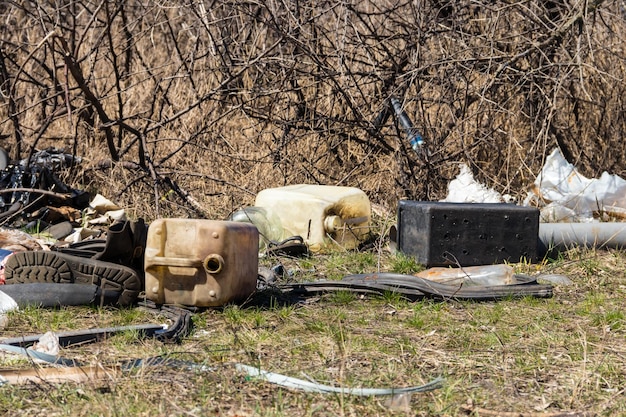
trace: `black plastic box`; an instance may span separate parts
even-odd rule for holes
[[[539,226],[539,209],[510,204],[486,203],[454,203],[426,202],[402,200],[398,204],[398,221],[396,241],[397,249],[405,254],[414,256],[418,262],[428,267],[454,265],[460,266],[487,265],[505,262],[536,261]]]

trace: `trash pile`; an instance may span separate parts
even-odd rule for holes
[[[31,227],[45,228],[49,223],[53,223],[63,216],[72,219],[89,203],[90,197],[88,193],[80,190],[71,189],[60,180],[56,174],[59,169],[80,163],[80,159],[56,149],[48,149],[34,153],[31,157],[14,164],[3,163],[4,167],[0,173],[0,227],[8,224]],[[6,161],[6,153],[2,151],[3,156],[0,160]]]
[[[0,325],[7,322],[6,312],[27,306],[52,307],[67,305],[109,304],[147,309],[172,321],[172,326],[148,324],[105,329],[94,329],[53,335],[52,342],[43,343],[43,335],[0,340],[0,349],[26,354],[49,363],[63,364],[74,370],[51,372],[51,380],[74,380],[81,375],[96,375],[100,371],[58,356],[58,346],[98,341],[102,337],[132,328],[145,337],[154,337],[164,342],[179,342],[190,332],[193,312],[200,308],[210,308],[248,299],[254,293],[269,289],[298,297],[333,291],[349,291],[362,294],[397,293],[410,300],[422,299],[491,301],[519,297],[553,297],[553,284],[569,284],[567,277],[518,275],[506,262],[536,261],[541,255],[542,226],[557,213],[565,213],[568,219],[594,215],[600,207],[604,213],[622,214],[624,182],[605,175],[598,181],[586,179],[564,164],[557,151],[552,153],[523,206],[502,203],[511,199],[477,183],[466,166],[451,184],[449,196],[442,202],[399,201],[397,223],[390,232],[390,249],[412,256],[429,269],[413,275],[376,271],[364,274],[348,274],[340,280],[319,280],[307,282],[285,282],[285,270],[279,265],[273,268],[259,267],[259,259],[265,256],[307,257],[332,246],[355,250],[373,239],[371,205],[365,193],[357,188],[302,184],[264,190],[258,194],[254,205],[235,212],[226,220],[160,219],[148,224],[142,219],[128,220],[123,209],[101,195],[92,196],[64,185],[54,171],[81,160],[53,149],[34,154],[29,160],[6,166],[1,173],[0,286]],[[273,374],[238,363],[238,370],[287,386],[318,392],[341,392],[357,395],[388,395],[390,390],[366,391],[328,387]],[[32,377],[25,373],[1,373],[4,383],[22,383]],[[440,379],[424,386],[407,388],[407,393],[439,388]],[[135,362],[120,364],[113,372],[139,365]],[[34,344],[49,346],[45,352],[34,353]],[[176,365],[150,358],[142,363]],[[544,204],[543,208],[531,207],[531,202]],[[581,198],[582,192],[595,193]]]
[[[603,172],[600,178],[589,179],[580,174],[576,168],[565,159],[560,149],[555,148],[547,157],[543,168],[529,189],[527,196],[521,203],[521,207],[535,207],[539,210],[538,251],[537,255],[541,257],[548,256],[573,247],[618,248],[626,248],[626,181],[620,177]],[[458,176],[448,185],[448,195],[441,202],[460,203],[512,203],[513,199],[508,195],[503,195],[476,181],[467,165],[461,164]]]

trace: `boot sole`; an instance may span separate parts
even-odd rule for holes
[[[122,265],[49,251],[26,251],[14,253],[8,257],[5,267],[6,284],[29,283],[66,283],[93,284],[105,290],[117,291],[120,295],[117,304],[122,305],[129,305],[136,301],[142,289],[142,283],[137,273],[132,269]]]

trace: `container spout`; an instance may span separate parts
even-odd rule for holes
[[[340,216],[334,215],[330,215],[332,216],[327,216],[324,220],[324,228],[327,233],[334,233],[341,229],[342,225],[343,227],[343,222]]]

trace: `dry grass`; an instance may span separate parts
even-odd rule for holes
[[[623,36],[626,29],[620,4],[609,2],[423,2],[367,1],[354,5],[327,1],[286,6],[281,1],[193,3],[119,3],[43,4],[19,1],[0,5],[3,13],[0,120],[3,145],[14,158],[24,158],[33,148],[60,147],[86,158],[85,171],[71,174],[75,183],[107,194],[136,214],[150,219],[163,216],[223,218],[265,188],[296,183],[347,185],[362,188],[374,202],[393,210],[398,199],[434,200],[445,196],[447,182],[458,173],[458,164],[465,161],[482,182],[521,199],[549,153],[556,145],[586,176],[595,176],[604,170],[623,175],[625,120],[621,97],[626,93]],[[413,153],[395,117],[384,112],[391,96],[397,96],[425,140],[430,156],[427,160]],[[97,160],[112,159],[139,165],[136,169],[98,170]],[[200,207],[182,197],[186,191]],[[172,181],[184,192],[172,191]]]

